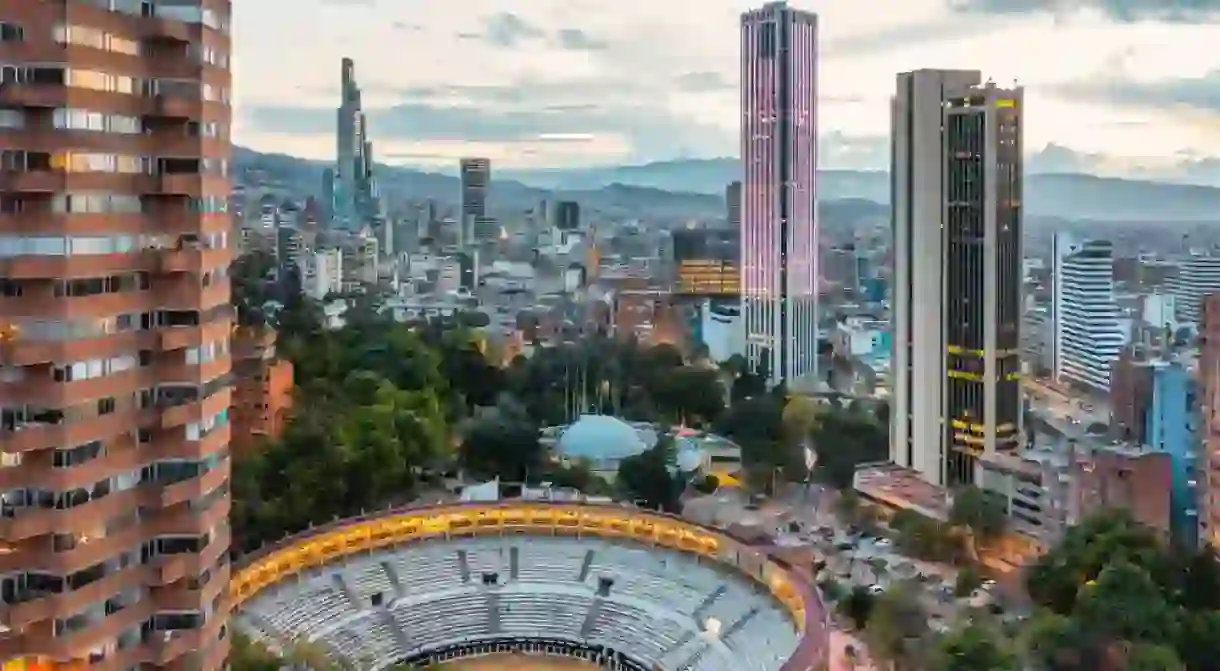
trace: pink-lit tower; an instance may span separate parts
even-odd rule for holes
[[[785,2],[772,2],[743,14],[741,20],[741,154],[743,162],[741,298],[746,340],[746,356],[754,370],[767,372],[772,383],[785,382],[790,389],[810,389],[817,381],[817,246],[818,236],[816,182],[817,158],[817,18],[814,13],[790,9]]]

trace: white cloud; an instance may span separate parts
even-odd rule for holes
[[[316,124],[295,134],[273,131],[272,109],[333,107],[341,57],[353,57],[373,117],[372,130],[380,156],[448,157],[479,151],[519,165],[597,164],[733,152],[737,139],[738,14],[756,3],[739,0],[682,0],[615,2],[604,0],[383,0],[342,3],[335,0],[259,0],[235,4],[235,139],[254,148],[327,158],[334,149],[323,113],[310,115]],[[1031,151],[1051,142],[1081,151],[1132,157],[1170,157],[1185,150],[1220,156],[1220,133],[1204,131],[1217,118],[1197,109],[1189,113],[1111,105],[1097,96],[1073,95],[1070,84],[1107,77],[1199,77],[1220,67],[1220,53],[1214,49],[1215,26],[1110,22],[1099,14],[1062,17],[1027,13],[984,17],[947,11],[944,0],[887,1],[885,13],[866,9],[859,2],[793,0],[792,5],[819,11],[822,52],[820,121],[824,135],[835,131],[846,137],[876,137],[888,132],[888,99],[896,72],[921,67],[972,67],[1005,81],[1015,77],[1027,86],[1027,145]],[[484,114],[468,113],[470,145],[463,141],[461,128],[445,126],[442,135],[415,109],[417,129],[398,124],[384,109],[403,104],[406,91],[446,87],[500,91],[499,100],[477,95],[465,101]],[[537,139],[542,134],[588,134],[581,143]],[[569,116],[551,128],[530,124],[560,117],[564,108]],[[491,131],[506,132],[512,127],[511,142]]]

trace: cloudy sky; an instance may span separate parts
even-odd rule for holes
[[[623,164],[675,158],[737,155],[738,14],[758,2],[736,0],[244,0],[235,3],[235,140],[244,146],[322,159],[333,157],[334,110],[341,56],[354,57],[380,160],[401,164],[450,166],[459,155],[484,154],[500,165],[522,167]],[[896,72],[923,67],[977,68],[1003,84],[1015,79],[1025,86],[1027,148],[1058,168],[1118,172],[1154,167],[1187,171],[1220,155],[1220,0],[793,0],[790,5],[819,12],[822,162],[831,167],[884,167],[887,163],[888,100]]]

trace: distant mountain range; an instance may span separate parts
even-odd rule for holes
[[[725,185],[740,177],[740,163],[734,158],[660,161],[644,165],[599,168],[493,171],[492,205],[501,210],[526,210],[546,198],[573,199],[596,211],[619,216],[691,217],[724,215],[723,196]],[[1103,177],[1084,174],[1028,174],[1025,187],[1026,214],[1037,217],[1123,221],[1220,221],[1220,188]],[[888,173],[877,171],[820,170],[818,194],[823,207],[847,209],[859,216],[885,216],[890,186]],[[296,193],[318,193],[324,163],[278,154],[265,154],[238,147],[235,151],[235,165],[239,174],[257,172],[259,184],[277,184]],[[392,199],[434,199],[455,202],[460,184],[456,176],[383,165],[378,172],[380,189]]]

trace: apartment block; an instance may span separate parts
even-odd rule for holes
[[[0,178],[0,383],[0,546],[5,565],[0,580],[0,657],[6,668],[36,665],[84,669],[223,668],[227,656],[230,436],[227,414],[232,403],[230,265],[230,1],[21,0],[0,3],[0,143],[4,147]]]
[[[239,452],[256,446],[260,441],[278,439],[289,417],[292,405],[294,382],[292,362],[276,357],[276,333],[272,329],[243,327],[235,332],[233,340],[233,365],[235,380],[231,418],[233,426],[232,448]]]

